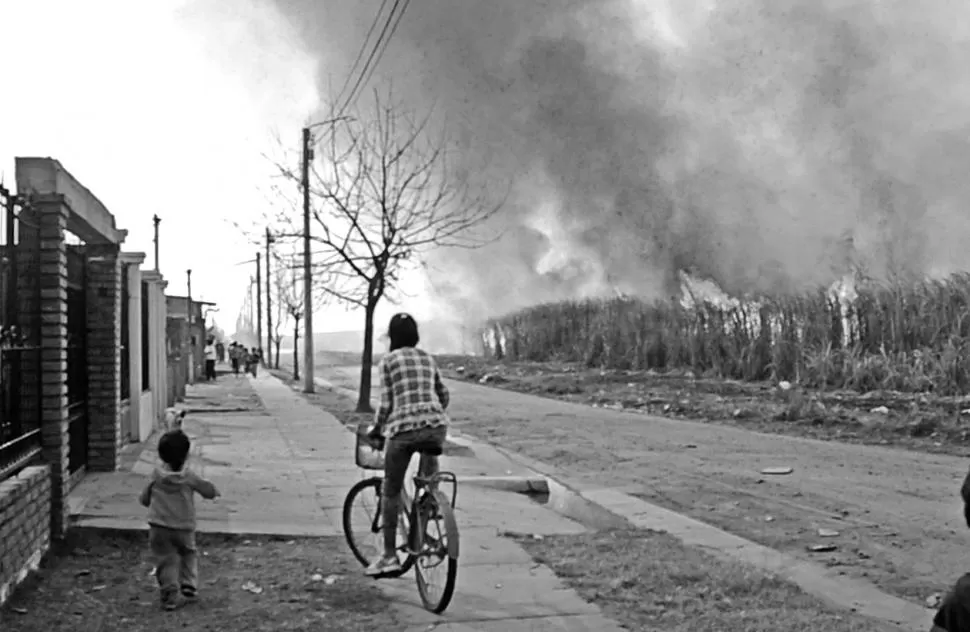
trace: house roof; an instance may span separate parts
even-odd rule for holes
[[[217,303],[213,302],[199,300],[193,298],[192,301],[194,304],[201,305],[217,305]],[[185,296],[180,296],[166,295],[166,299],[179,300],[184,301],[189,299]]]

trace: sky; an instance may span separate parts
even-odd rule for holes
[[[122,249],[147,253],[145,268],[153,267],[153,214],[160,216],[160,269],[169,283],[167,293],[185,295],[187,269],[192,269],[192,296],[220,304],[215,319],[231,331],[256,264],[236,265],[254,258],[258,248],[233,223],[257,233],[263,229],[266,203],[264,182],[271,169],[264,154],[281,155],[275,135],[299,148],[301,126],[314,111],[318,100],[315,78],[316,61],[296,47],[273,10],[251,7],[214,21],[193,17],[191,2],[164,0],[133,2],[126,0],[34,0],[27,2],[0,0],[0,20],[9,27],[0,39],[4,99],[0,100],[0,169],[8,186],[14,185],[14,156],[47,156],[55,158],[102,201],[129,235]],[[317,319],[317,330],[357,328],[357,320],[337,308]]]

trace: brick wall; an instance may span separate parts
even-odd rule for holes
[[[118,245],[88,246],[89,256],[87,271],[87,336],[88,380],[89,450],[88,471],[115,471],[120,463],[120,452],[124,436],[121,427],[121,278],[121,268]]]
[[[23,469],[19,474],[0,483],[0,604],[4,603],[17,585],[32,571],[37,569],[41,559],[48,549],[51,541],[51,522],[48,514],[51,504],[51,473],[48,466],[34,466]]]

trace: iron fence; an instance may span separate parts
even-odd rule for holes
[[[40,279],[40,241],[39,226],[28,218],[31,203],[27,197],[15,195],[0,184],[0,221],[3,225],[0,248],[0,355],[0,481],[8,477],[37,459],[41,452],[41,380],[40,311],[41,288]]]
[[[122,401],[129,400],[131,396],[130,353],[130,326],[129,322],[130,314],[130,291],[128,281],[129,264],[123,264],[121,268],[121,295],[120,350],[120,397]]]

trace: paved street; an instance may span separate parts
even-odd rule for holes
[[[346,492],[353,483],[368,475],[353,464],[354,437],[332,416],[319,410],[274,377],[264,374],[257,378],[224,376],[217,383],[192,386],[183,406],[189,409],[184,428],[194,441],[193,466],[220,488],[224,497],[215,502],[198,502],[201,531],[295,535],[342,535],[340,512]],[[609,632],[622,629],[562,585],[549,569],[535,563],[516,543],[499,535],[503,531],[536,534],[574,533],[585,528],[520,495],[467,485],[460,488],[457,515],[462,541],[457,593],[448,611],[440,617],[422,610],[412,575],[381,582],[410,630],[427,630],[432,623],[439,632],[485,630],[586,631]],[[89,475],[70,496],[75,525],[145,529],[145,513],[135,500],[155,460],[155,444],[151,441],[126,448],[123,472]],[[463,477],[480,476],[495,477],[525,474],[525,468],[491,451],[480,457],[465,449],[456,457],[445,457],[441,465]]]

